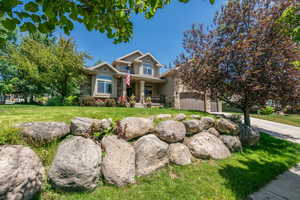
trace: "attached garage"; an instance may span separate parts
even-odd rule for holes
[[[179,99],[180,109],[187,110],[196,110],[205,111],[205,106],[204,99],[200,97],[194,93],[190,92],[183,92],[179,94]],[[216,100],[212,100],[214,101],[209,101],[210,105],[208,106],[211,112],[220,112],[218,111],[222,108],[219,109],[218,104]]]
[[[183,92],[185,93],[180,93],[180,109],[187,110],[199,110],[203,111],[205,110],[204,101],[198,96],[194,94],[196,93]]]

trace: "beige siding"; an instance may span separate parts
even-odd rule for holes
[[[132,62],[137,58],[141,56],[141,54],[137,52],[133,54],[122,59],[123,60],[128,62]]]

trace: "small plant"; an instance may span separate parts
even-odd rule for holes
[[[115,107],[116,105],[116,101],[113,99],[106,99],[105,102],[105,106],[110,107]]]
[[[146,105],[147,108],[151,108],[152,104],[152,100],[151,97],[147,97],[145,101]]]
[[[274,108],[270,106],[267,106],[263,108],[259,110],[258,109],[258,114],[267,115],[273,114],[275,111],[275,109]]]
[[[133,94],[130,98],[129,103],[130,107],[135,107],[136,102],[136,98]]]
[[[80,106],[95,106],[95,102],[96,102],[95,98],[91,96],[84,96],[80,98]]]
[[[97,99],[95,102],[95,104],[97,107],[101,107],[105,106],[105,101],[101,99]]]
[[[96,132],[92,133],[92,136],[91,136],[94,140],[101,141],[104,136],[112,135],[113,133],[113,128],[107,128],[100,132]]]

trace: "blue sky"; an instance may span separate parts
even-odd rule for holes
[[[181,3],[177,0],[173,0],[171,4],[158,11],[154,18],[148,20],[143,17],[143,15],[133,16],[134,30],[133,38],[127,43],[113,44],[113,40],[107,38],[106,35],[94,31],[92,32],[87,31],[81,24],[76,24],[74,29],[71,34],[75,41],[79,49],[88,53],[94,58],[86,63],[88,66],[92,65],[96,61],[100,59],[107,62],[111,62],[115,59],[135,50],[139,49],[143,52],[150,52],[163,64],[167,65],[175,60],[177,55],[183,52],[182,43],[183,32],[191,27],[192,23],[202,23],[209,24],[211,23],[215,12],[219,10],[222,4],[224,4],[226,0],[216,0],[215,4],[211,5],[208,0],[190,0],[190,2],[185,4]]]

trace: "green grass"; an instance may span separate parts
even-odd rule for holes
[[[276,122],[300,127],[300,115],[298,114],[280,115],[276,114],[266,115],[260,115],[254,114],[250,116],[253,117],[266,120],[272,121]]]
[[[54,190],[50,185],[45,183],[43,189],[40,199],[47,200],[115,200],[123,199],[131,200],[152,200],[156,199],[163,200],[232,200],[243,199],[248,195],[257,190],[275,177],[300,161],[300,145],[273,138],[273,137],[263,134],[258,146],[244,149],[242,153],[234,153],[230,158],[219,161],[208,160],[210,161],[197,160],[188,166],[179,166],[169,165],[149,176],[145,177],[137,178],[137,184],[121,188],[105,184],[100,184],[94,192],[61,193]],[[25,106],[19,105],[17,106],[0,106],[0,143],[13,144],[23,144],[28,145],[22,139],[16,129],[10,128],[14,124],[27,121],[64,121],[68,123],[75,116],[81,116],[97,118],[105,118],[110,117],[117,120],[127,116],[148,116],[156,114],[165,113],[175,114],[183,111],[168,109],[137,109],[115,108],[77,107],[55,107]],[[47,170],[48,170],[61,140],[39,147],[32,147],[38,154]],[[205,113],[185,111],[183,112],[187,114],[195,114],[206,115]]]

